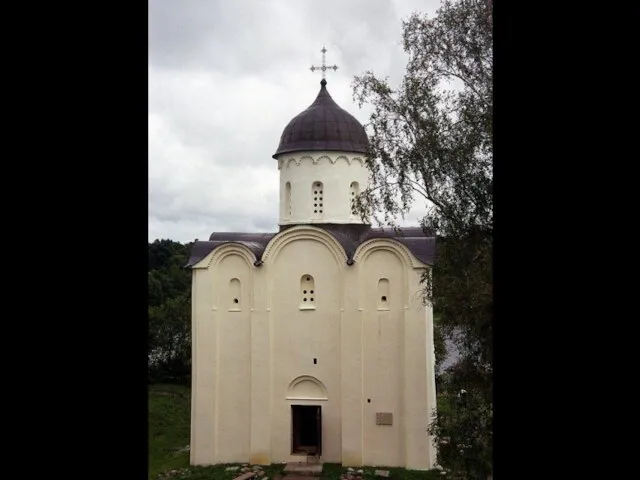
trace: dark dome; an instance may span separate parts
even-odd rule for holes
[[[321,89],[316,99],[311,106],[291,120],[282,133],[279,146],[273,158],[280,154],[301,151],[340,151],[365,154],[367,150],[368,140],[363,126],[350,114],[337,105],[326,89],[326,80],[322,79],[321,84]]]

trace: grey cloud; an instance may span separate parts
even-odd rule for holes
[[[206,1],[202,0],[151,0],[149,4],[149,239],[168,238],[182,242],[207,237],[212,231],[276,231],[278,210],[278,165],[271,157],[277,147],[281,133],[289,120],[311,104],[318,92],[320,75],[309,71],[310,65],[320,65],[322,43],[327,45],[327,62],[339,64],[339,70],[328,75],[329,91],[337,103],[365,124],[370,110],[358,110],[351,98],[352,77],[367,70],[399,79],[406,61],[401,50],[401,19],[417,8],[435,9],[434,1],[402,0],[327,0],[323,1],[263,0]]]
[[[150,18],[149,39],[151,64],[161,68],[175,68],[216,69],[235,75],[251,71],[261,72],[277,66],[280,58],[286,58],[296,53],[295,30],[292,35],[287,34],[292,30],[290,25],[279,25],[279,20],[286,16],[292,2],[288,2],[249,0],[237,1],[167,0],[153,0],[150,5]]]
[[[272,71],[279,71],[285,66],[295,67],[301,64],[321,61],[317,51],[323,42],[330,42],[342,52],[343,68],[356,71],[383,53],[383,46],[399,41],[400,23],[389,20],[398,17],[394,3],[389,0],[326,0],[322,2],[281,0],[268,1],[216,1],[206,2],[199,0],[153,0],[150,4],[149,37],[150,63],[156,67],[174,69],[184,68],[203,69],[214,69],[236,75],[248,72],[266,73]]]

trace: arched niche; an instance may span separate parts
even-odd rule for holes
[[[323,383],[313,376],[305,375],[296,378],[289,384],[286,400],[312,400],[317,401],[328,400],[326,388]]]
[[[232,278],[229,283],[229,311],[241,311],[242,302],[241,301],[241,284],[239,278]]]

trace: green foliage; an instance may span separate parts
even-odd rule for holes
[[[190,379],[191,357],[191,272],[183,267],[187,262],[191,244],[182,244],[168,240],[157,240],[149,244],[148,302],[149,335],[148,340],[149,382],[188,383]]]
[[[440,464],[445,466],[454,473],[453,477],[484,479],[492,472],[493,411],[491,403],[487,401],[486,392],[477,386],[487,384],[486,379],[473,378],[478,372],[477,367],[464,359],[452,369],[454,374],[446,376],[446,390],[451,393],[439,396],[438,403],[437,421],[431,423],[428,431],[438,439],[438,459]]]
[[[440,321],[434,324],[445,338],[453,338],[459,351],[465,356],[475,358],[478,364],[487,366],[491,364],[493,355],[492,320],[493,316],[492,275],[492,233],[478,230],[474,233],[458,237],[454,236],[439,239],[438,257],[433,269],[433,277],[424,279],[440,316]],[[431,284],[431,278],[436,278],[435,282]]]
[[[365,218],[375,216],[378,222],[396,226],[396,218],[406,213],[417,200],[429,208],[421,223],[425,231],[438,236],[436,261],[431,272],[424,277],[425,300],[431,302],[437,314],[435,342],[437,358],[441,358],[445,338],[453,341],[460,352],[462,362],[443,376],[442,390],[450,392],[467,391],[465,403],[456,404],[454,414],[437,416],[430,429],[441,440],[443,436],[450,438],[438,455],[440,463],[462,478],[486,478],[491,472],[492,434],[492,331],[493,163],[492,127],[493,119],[493,32],[491,0],[445,0],[433,19],[415,12],[403,25],[403,44],[409,57],[405,75],[397,89],[368,71],[354,80],[354,96],[361,104],[368,103],[374,108],[368,126],[371,133],[368,165],[372,173],[370,186],[355,200],[355,211]]]
[[[434,314],[433,320],[434,322],[434,347],[436,362],[436,366],[441,365],[445,360],[447,356],[447,347],[445,341],[445,337],[442,332],[442,328],[438,328],[441,322],[440,315]]]
[[[372,184],[356,200],[357,210],[369,216],[382,210],[385,223],[394,223],[394,216],[407,212],[417,197],[427,201],[434,207],[425,219],[426,226],[437,233],[448,235],[463,235],[473,226],[492,226],[492,102],[492,25],[490,4],[483,0],[462,0],[455,2],[445,2],[434,19],[414,13],[403,25],[404,49],[410,55],[406,73],[398,90],[392,89],[387,80],[377,78],[371,71],[354,79],[354,96],[360,104],[370,103],[374,110],[368,125],[372,134],[370,138],[369,167],[372,172]],[[453,89],[451,82],[458,82],[460,90]]]

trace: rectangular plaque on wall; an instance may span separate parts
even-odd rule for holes
[[[380,413],[376,413],[376,424],[379,425],[392,425],[393,423],[393,414],[391,413],[386,413],[382,412]]]

